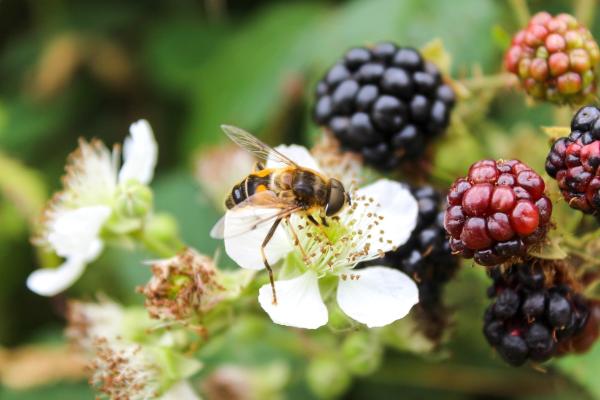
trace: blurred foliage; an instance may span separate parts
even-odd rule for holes
[[[158,175],[153,185],[157,209],[175,216],[185,242],[211,255],[218,247],[206,234],[222,210],[215,210],[193,178],[191,166],[199,149],[224,140],[217,126],[229,122],[257,133],[270,142],[311,142],[318,130],[308,122],[313,88],[323,71],[349,47],[388,40],[418,48],[439,37],[452,57],[451,73],[455,79],[471,78],[474,72],[499,73],[504,45],[519,25],[510,1],[488,0],[406,0],[302,1],[182,0],[118,1],[80,0],[38,1],[0,0],[0,199],[0,345],[12,347],[59,336],[62,325],[65,295],[45,300],[27,291],[23,281],[39,263],[28,241],[34,219],[49,191],[58,189],[65,159],[79,136],[100,138],[109,145],[122,140],[131,121],[144,116],[153,124],[160,147]],[[230,363],[249,366],[283,362],[290,368],[289,398],[312,398],[311,384],[327,378],[344,390],[350,385],[345,398],[464,399],[577,399],[600,398],[600,389],[594,372],[600,368],[598,345],[589,355],[565,358],[543,373],[529,368],[511,369],[495,357],[480,332],[487,280],[483,270],[466,266],[448,290],[448,300],[456,314],[451,339],[440,356],[425,358],[388,348],[378,369],[371,359],[350,367],[364,376],[350,382],[327,352],[315,354],[296,346],[299,333],[271,324],[265,316],[238,321],[231,331],[201,353],[207,365]],[[510,90],[489,90],[475,94],[458,107],[452,130],[438,143],[432,173],[434,181],[443,188],[478,158],[518,157],[541,171],[548,141],[539,126],[566,125],[571,111],[556,113],[547,105],[527,105],[522,95]],[[151,256],[141,249],[110,249],[88,269],[81,281],[66,294],[89,299],[100,290],[126,303],[141,303],[142,298],[131,290],[148,279],[149,270],[140,261]],[[92,397],[85,383],[64,383],[20,392],[0,387],[1,399],[76,399]],[[568,0],[529,0],[531,11],[572,12],[574,5]],[[600,13],[590,14],[586,0],[575,4],[585,17],[595,20],[591,30],[600,38]],[[558,213],[565,222],[574,216],[564,204]],[[327,335],[316,337],[322,347],[328,348]],[[357,354],[351,342],[345,345],[347,354]],[[302,371],[308,369],[308,385]]]

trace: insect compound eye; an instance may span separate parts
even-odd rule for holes
[[[342,183],[334,179],[331,179],[330,184],[330,188],[328,201],[326,207],[326,216],[332,216],[338,213],[342,209],[346,202],[347,197],[344,189]]]

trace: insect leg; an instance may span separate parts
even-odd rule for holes
[[[321,221],[322,225],[325,225],[323,226],[327,227],[329,226],[327,222],[326,217],[320,216]]]
[[[287,223],[294,238],[294,241],[296,245],[297,245],[301,252],[305,263],[309,263],[309,259],[308,255],[304,249],[294,228],[292,223],[290,221],[289,217],[285,219]]]
[[[267,260],[265,253],[265,248],[273,236],[282,219],[282,217],[276,219],[267,234],[261,246],[261,254],[265,267],[268,271],[270,282],[272,288],[273,304],[277,304],[276,290],[275,289],[273,271]]]
[[[331,240],[330,240],[325,231],[323,227],[324,226],[328,226],[326,222],[323,217],[320,217],[321,221],[325,224],[324,225],[320,224],[311,214],[307,214],[307,219],[315,225],[319,230],[324,238],[331,244],[332,244]]]
[[[307,215],[308,220],[316,226],[319,226],[319,224],[317,220],[310,214]]]

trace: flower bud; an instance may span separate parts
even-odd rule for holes
[[[244,400],[275,399],[282,398],[281,393],[288,382],[290,377],[290,371],[288,365],[282,362],[274,362],[263,366],[243,367],[236,365],[225,365],[221,366],[204,379],[202,389],[208,399],[212,400]]]
[[[308,385],[315,394],[321,398],[330,398],[337,397],[344,393],[348,388],[351,382],[351,376],[345,368],[343,364],[336,359],[331,357],[321,356],[311,361],[308,367],[307,374]]]
[[[345,361],[345,364],[351,373],[356,375],[365,376],[370,374],[378,368],[382,359],[382,348],[376,337],[372,336],[368,332],[360,331],[349,334],[342,344],[342,355]]]
[[[118,215],[128,218],[141,218],[148,214],[148,212],[153,208],[153,194],[149,187],[136,180],[130,180],[118,186],[115,196],[115,210]]]

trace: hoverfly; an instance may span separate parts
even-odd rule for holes
[[[259,220],[249,221],[242,231],[235,232],[234,235],[246,233],[268,222],[272,224],[260,248],[263,263],[268,272],[273,296],[273,304],[277,303],[273,272],[265,255],[265,249],[281,222],[287,222],[292,232],[297,237],[288,219],[295,213],[301,213],[313,224],[327,226],[327,218],[337,215],[346,205],[351,205],[351,198],[339,180],[327,177],[312,169],[301,166],[287,157],[244,130],[233,126],[223,125],[222,129],[233,142],[263,161],[273,161],[283,164],[283,167],[267,168],[259,161],[256,165],[253,172],[233,187],[225,202],[228,210],[244,207],[259,207],[277,209],[276,213]],[[224,216],[215,226],[211,232],[211,237],[224,239]]]

